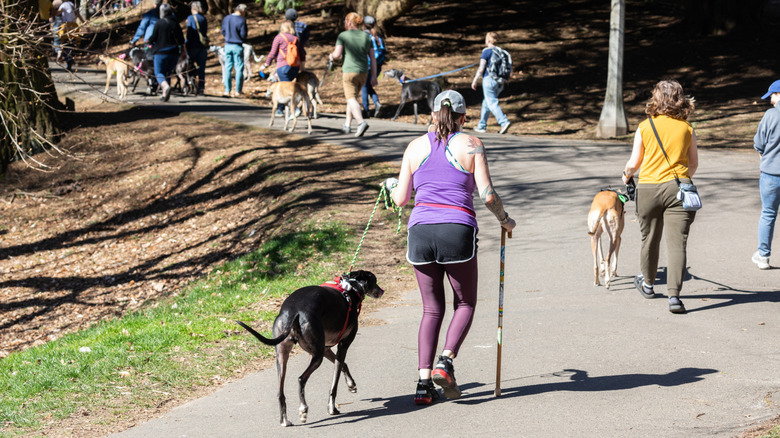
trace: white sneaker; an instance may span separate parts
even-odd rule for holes
[[[769,261],[769,257],[765,257],[760,255],[758,251],[757,251],[753,254],[752,259],[752,261],[757,265],[759,269],[763,270],[770,269]]]
[[[473,127],[473,131],[479,133],[485,133],[487,132],[486,129],[480,128],[479,127],[475,127],[474,129]]]
[[[361,137],[369,127],[368,123],[364,121],[358,125],[356,132],[355,137]]]
[[[341,131],[345,134],[349,134],[351,131],[351,127],[348,125],[343,125],[341,129]]]
[[[499,132],[499,134],[505,134],[509,128],[511,124],[511,122],[506,122],[505,124],[501,126],[501,128]]]

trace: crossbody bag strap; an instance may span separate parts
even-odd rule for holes
[[[675,180],[678,186],[680,185],[680,181],[669,159],[653,121],[652,116],[649,116],[648,119],[652,129],[654,133],[658,143],[675,177]]]

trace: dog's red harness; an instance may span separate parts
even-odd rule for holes
[[[338,344],[347,328],[353,304],[347,289],[345,289],[343,285],[345,282],[342,277],[336,276],[333,281],[326,282],[320,285],[322,287],[327,287],[335,289],[341,293],[348,303],[348,311],[344,325],[337,337],[336,344]],[[358,303],[357,314],[359,315],[362,309],[362,296],[358,293],[360,300]]]

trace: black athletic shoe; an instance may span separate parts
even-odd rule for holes
[[[644,298],[649,299],[654,298],[655,296],[652,286],[648,287],[643,284],[644,277],[641,273],[635,277],[634,284],[636,288]]]
[[[429,405],[440,399],[439,398],[439,395],[433,384],[430,380],[424,381],[419,379],[417,386],[414,401],[416,405]]]
[[[440,356],[437,364],[432,373],[433,382],[442,387],[442,394],[449,399],[457,399],[461,397],[461,392],[457,385],[454,374],[454,368],[452,363],[452,359],[446,356]]]

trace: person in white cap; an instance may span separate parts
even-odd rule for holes
[[[376,20],[371,16],[365,16],[363,20],[365,28],[365,32],[370,36],[374,51],[377,68],[377,76],[380,73],[386,57],[386,50],[384,40],[384,36],[375,28]],[[361,89],[361,93],[363,109],[363,114],[364,118],[369,118],[369,97],[374,104],[374,117],[378,117],[382,105],[379,101],[378,95],[368,79]]]
[[[488,209],[506,231],[510,231],[517,225],[506,211],[491,181],[485,149],[479,138],[460,132],[465,121],[466,106],[462,94],[447,89],[435,98],[432,131],[412,141],[405,150],[399,176],[385,181],[386,188],[390,190],[393,201],[400,206],[406,206],[415,190],[415,204],[408,222],[408,243],[407,260],[413,265],[423,303],[423,314],[418,336],[418,361],[419,379],[414,399],[416,405],[429,405],[439,398],[434,383],[442,387],[444,397],[457,400],[461,394],[455,379],[453,361],[471,326],[477,301],[478,272],[477,253],[477,223],[473,205],[472,193],[476,189]],[[442,352],[435,367],[433,363],[446,306],[444,282],[445,275],[453,289],[455,309],[448,328]]]
[[[760,166],[759,188],[762,205],[758,228],[758,247],[751,260],[761,269],[770,269],[769,260],[774,230],[780,204],[780,107],[780,79],[771,84],[767,92],[761,99],[769,98],[772,108],[768,109],[759,124],[754,140],[754,147],[759,153],[761,157]]]

